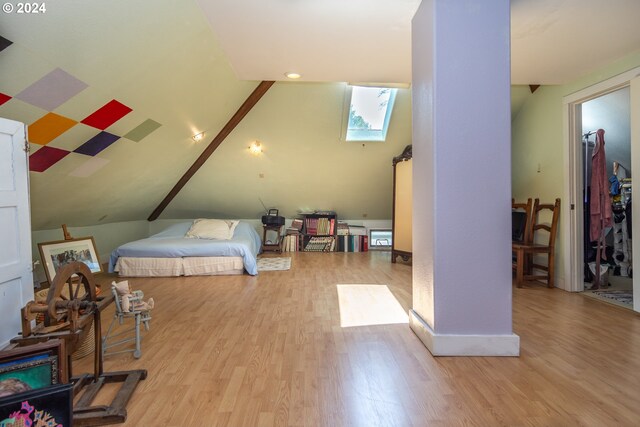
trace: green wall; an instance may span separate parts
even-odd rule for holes
[[[526,102],[512,121],[512,196],[517,200],[525,200],[529,197],[534,198],[538,197],[544,202],[551,202],[559,196],[562,200],[562,209],[568,209],[568,202],[563,197],[565,173],[564,167],[565,157],[563,150],[563,140],[562,103],[564,97],[634,68],[640,66],[640,51],[588,74],[573,82],[558,86],[541,86]],[[556,269],[559,282],[564,281],[564,244],[562,230],[563,226],[562,215],[557,237],[556,256]]]

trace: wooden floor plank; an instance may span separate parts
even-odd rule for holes
[[[131,287],[142,290],[156,302],[150,331],[144,333],[142,358],[135,360],[130,353],[106,357],[105,370],[147,369],[150,375],[139,384],[127,407],[129,415],[123,426],[246,426],[367,426],[640,426],[640,316],[628,310],[578,295],[542,287],[513,288],[514,332],[521,337],[521,356],[517,358],[433,358],[406,324],[341,327],[337,284],[387,285],[405,311],[411,307],[411,266],[391,263],[389,252],[363,253],[293,253],[291,271],[262,272],[256,277],[249,276],[130,279]],[[91,371],[92,361],[90,357],[74,363],[74,372]],[[103,316],[107,325],[114,308],[109,307]]]

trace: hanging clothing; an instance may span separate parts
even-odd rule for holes
[[[612,175],[609,179],[610,187],[610,195],[615,196],[620,195],[620,188],[621,186],[616,175]]]
[[[591,190],[590,205],[590,237],[592,241],[597,241],[601,239],[604,228],[612,226],[612,218],[611,201],[609,193],[610,188],[608,184],[605,150],[604,129],[599,129],[596,134],[596,144],[593,151],[592,156]]]

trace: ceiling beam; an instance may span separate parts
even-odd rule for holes
[[[148,218],[148,222],[156,220],[171,201],[191,178],[207,160],[224,140],[243,119],[275,82],[273,81],[262,81],[246,100],[211,142],[188,170],[184,174],[167,195]]]

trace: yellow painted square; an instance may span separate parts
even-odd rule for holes
[[[77,124],[77,122],[66,117],[50,112],[33,123],[28,126],[28,130],[29,142],[43,145],[47,144]]]

